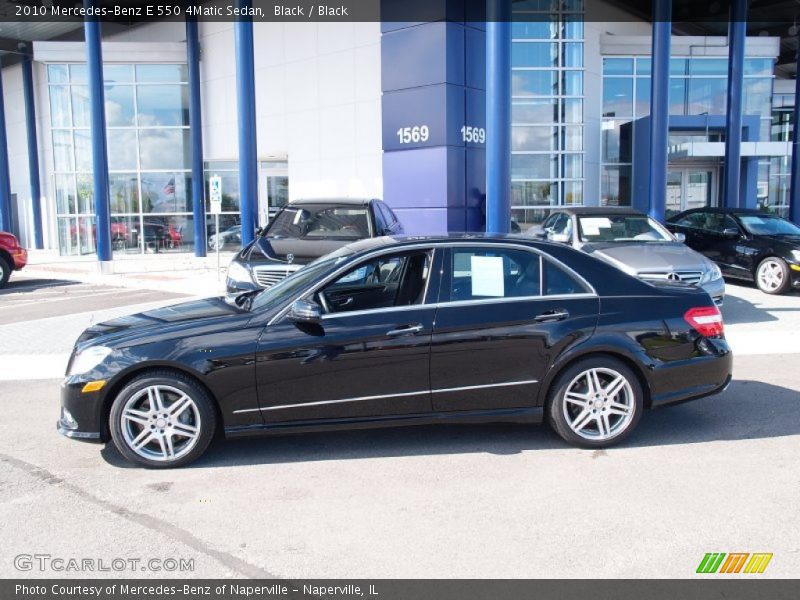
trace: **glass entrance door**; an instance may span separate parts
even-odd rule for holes
[[[679,212],[694,208],[717,205],[718,167],[692,167],[670,168],[667,175],[667,196],[665,213],[667,218]]]

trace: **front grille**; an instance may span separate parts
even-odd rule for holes
[[[645,280],[658,281],[678,281],[690,284],[699,284],[702,277],[702,271],[671,271],[669,272],[653,272],[639,273],[639,277]]]
[[[290,274],[296,271],[300,267],[256,267],[253,269],[258,285],[264,288],[268,288],[274,285],[284,279]]]

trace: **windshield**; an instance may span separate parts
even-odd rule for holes
[[[336,265],[347,259],[350,254],[337,255],[331,254],[315,261],[293,273],[273,286],[258,293],[254,298],[250,310],[257,310],[275,307],[285,302],[302,291],[308,285],[313,283],[316,279],[321,277]]]
[[[629,241],[654,242],[674,241],[672,237],[667,230],[655,221],[643,215],[635,215],[625,214],[615,215],[604,215],[582,216],[578,218],[580,241],[585,242],[625,242]]]
[[[277,214],[264,234],[270,238],[291,238],[312,239],[331,238],[350,239],[354,240],[369,237],[368,213],[366,207],[305,205],[294,207],[288,206]]]
[[[739,214],[738,217],[747,232],[754,235],[800,235],[800,228],[792,223],[779,217],[771,215],[745,215]]]

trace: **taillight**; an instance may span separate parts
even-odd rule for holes
[[[716,337],[721,336],[724,332],[724,327],[722,314],[716,306],[707,306],[689,309],[684,316],[685,321],[701,335],[705,337]]]

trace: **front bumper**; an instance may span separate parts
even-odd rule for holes
[[[789,269],[791,285],[792,288],[800,288],[800,264],[788,263]]]
[[[64,381],[61,388],[61,414],[57,423],[57,432],[66,437],[86,441],[104,441],[108,439],[108,434],[103,402],[101,391],[84,393],[82,391],[85,381],[74,381],[70,378]],[[65,411],[70,414],[66,416]]]

